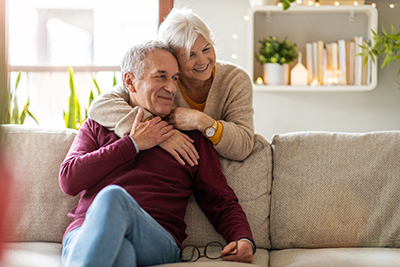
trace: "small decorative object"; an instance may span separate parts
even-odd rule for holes
[[[314,0],[297,0],[291,4],[294,5],[292,6],[299,5],[312,6],[316,3],[315,2]]]
[[[286,63],[281,65],[282,64],[272,63],[266,63],[263,68],[263,72],[264,80],[267,85],[288,85],[289,83],[289,64]]]
[[[264,5],[276,5],[278,2],[278,0],[249,0],[250,6],[253,7]]]
[[[280,3],[277,5],[282,6],[283,6],[283,10],[288,10],[286,9],[290,8],[291,4],[292,3],[296,1],[297,0],[280,0]]]
[[[258,47],[259,49],[259,54],[255,54],[256,59],[263,65],[264,69],[264,83],[270,85],[287,85],[289,81],[289,63],[293,62],[294,59],[297,58],[297,48],[296,44],[292,44],[288,38],[281,42],[275,37],[269,37],[259,41]]]
[[[260,77],[258,77],[256,81],[256,84],[260,85],[264,84],[263,79]]]
[[[291,71],[290,76],[291,85],[308,85],[308,72],[304,65],[300,62],[302,62],[302,55],[300,51],[298,54],[298,63],[295,65]]]
[[[330,86],[336,85],[340,85],[341,83],[341,71],[337,69],[328,69],[330,70],[326,70],[325,73],[324,84]]]
[[[317,78],[314,78],[310,85],[313,87],[319,86],[319,82],[318,82]]]
[[[365,1],[366,0],[319,0],[320,5],[364,5]]]

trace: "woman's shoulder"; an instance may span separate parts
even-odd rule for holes
[[[217,60],[216,65],[216,76],[218,76],[231,79],[235,76],[239,76],[241,78],[246,77],[244,76],[250,77],[248,73],[245,69],[240,66],[230,62],[221,60]]]

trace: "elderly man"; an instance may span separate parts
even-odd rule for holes
[[[184,216],[189,197],[194,194],[199,205],[217,230],[229,244],[220,252],[224,260],[247,262],[252,262],[254,243],[251,231],[245,215],[234,193],[228,186],[220,168],[218,157],[211,144],[199,131],[185,132],[192,140],[200,155],[199,164],[193,167],[179,164],[171,155],[157,145],[172,136],[176,132],[163,118],[169,114],[177,89],[177,80],[179,76],[178,64],[168,47],[157,41],[152,41],[134,47],[127,52],[122,64],[122,71],[125,85],[130,93],[130,104],[135,107],[140,106],[129,135],[119,138],[113,133],[89,118],[80,129],[61,167],[59,180],[62,190],[69,195],[81,194],[79,204],[68,214],[73,221],[67,228],[63,242],[63,262],[65,266],[147,266],[175,262],[179,261],[182,241],[186,238]],[[152,113],[152,119],[143,121],[144,115]]]

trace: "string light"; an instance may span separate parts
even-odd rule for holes
[[[296,0],[297,3],[300,4],[304,2],[304,1],[308,3],[309,7],[313,5],[317,7],[321,6],[320,2],[319,1],[321,0],[317,0],[311,1],[313,0]],[[375,8],[377,7],[377,3],[372,1],[365,0],[365,5],[369,4],[373,7]],[[398,4],[392,3],[390,3],[389,6],[392,10],[393,9],[398,6]],[[335,1],[334,4],[336,6],[340,6],[341,2],[342,1]],[[354,1],[353,4],[355,6],[360,6],[359,1]],[[282,2],[278,2],[277,6],[282,8],[283,6]],[[383,3],[379,3],[379,5],[383,5]],[[374,0],[376,1],[378,0]],[[248,20],[247,18],[246,20]]]
[[[391,1],[386,1],[386,3],[382,3],[383,1],[376,0],[374,1],[369,1],[365,0],[365,4],[369,4],[373,7],[376,8],[378,4],[379,5],[382,6],[387,5],[392,9],[396,8],[399,5],[394,3],[393,4],[393,0]]]

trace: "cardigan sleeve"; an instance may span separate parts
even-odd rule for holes
[[[113,170],[119,166],[136,157],[137,152],[132,141],[128,135],[111,143],[100,147],[98,140],[102,138],[100,131],[107,131],[99,125],[89,119],[87,119],[80,129],[67,155],[60,168],[59,181],[63,192],[69,195],[75,195],[84,190],[91,188],[108,175]]]
[[[235,65],[218,65],[219,67],[216,71],[216,76],[212,90],[209,96],[207,105],[211,105],[204,111],[223,125],[223,131],[220,142],[214,146],[218,154],[228,159],[240,161],[245,159],[251,152],[254,144],[253,99],[253,90],[251,81],[249,75],[242,69]]]
[[[114,132],[121,138],[129,133],[130,130],[135,119],[136,112],[134,111],[132,106],[129,105],[129,92],[125,89],[123,84],[119,84],[121,85],[117,85],[111,90],[102,94],[95,99],[91,105],[88,112],[88,117],[95,121],[109,130]]]

